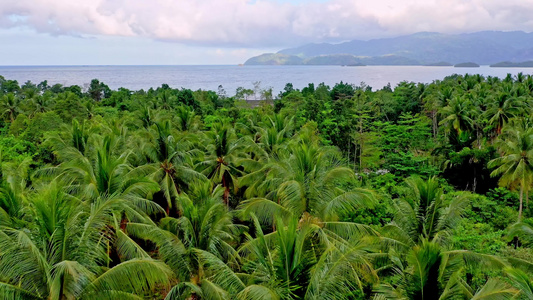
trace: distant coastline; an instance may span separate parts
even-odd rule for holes
[[[521,68],[529,68],[533,67],[533,61],[527,61],[523,62],[502,62],[494,64],[491,64],[490,67],[502,67]]]
[[[455,68],[479,68],[480,66],[479,64],[472,62],[466,62],[462,63],[459,63],[454,65]]]
[[[466,34],[445,34],[433,32],[422,32],[398,37],[367,40],[354,40],[337,44],[327,43],[312,43],[293,48],[283,49],[275,53],[266,53],[247,59],[244,65],[347,65],[416,66],[454,66],[467,62],[471,62],[477,65],[489,65],[493,67],[533,67],[533,34],[520,31],[484,31]]]
[[[436,67],[479,68],[482,65],[475,62],[462,62],[454,64],[443,61],[432,63],[423,64],[414,60],[399,56],[392,55],[376,57],[359,57],[347,54],[323,55],[304,59],[296,56],[277,53],[267,53],[249,59],[243,64],[239,64],[239,66],[252,66],[263,65],[267,66],[286,65],[317,66],[321,65],[336,66],[415,66]],[[533,60],[521,62],[511,62],[507,61],[490,64],[482,64],[494,68],[533,68]]]

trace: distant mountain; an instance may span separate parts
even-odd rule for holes
[[[507,32],[495,31],[484,31],[467,34],[447,34],[424,32],[393,38],[374,39],[366,41],[355,40],[338,44],[319,43],[309,44],[299,47],[282,50],[275,54],[261,55],[262,59],[251,58],[244,64],[322,64],[345,65],[353,63],[372,65],[431,65],[446,62],[450,64],[455,64],[469,61],[484,65],[494,64],[502,61],[511,62],[520,62],[533,60],[533,33],[527,33],[520,31]]]
[[[524,62],[516,62],[518,63],[512,62],[502,62],[494,64],[491,64],[490,67],[519,67],[523,68],[525,67],[532,68],[533,66],[533,61],[528,61]]]
[[[282,54],[268,53],[253,57],[247,60],[245,64],[250,65],[298,65],[303,64],[303,59],[297,56]]]
[[[423,66],[453,66],[453,64],[446,62],[436,62],[438,63],[432,63],[426,64]]]
[[[467,62],[463,63],[459,63],[454,65],[454,67],[459,68],[476,68],[480,67],[480,65],[476,63],[470,62]]]

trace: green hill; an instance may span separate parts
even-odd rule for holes
[[[480,67],[480,65],[476,63],[470,62],[466,62],[462,63],[459,63],[454,65],[454,67],[459,68],[475,68]]]
[[[533,61],[533,33],[527,33],[520,31],[507,32],[497,31],[484,31],[466,34],[444,34],[432,32],[423,32],[392,38],[373,39],[368,41],[356,40],[336,44],[326,43],[313,43],[294,48],[282,49],[277,54],[288,56],[279,58],[268,56],[272,59],[261,60],[269,57],[260,56],[251,59],[250,64],[301,64],[300,60],[294,58],[306,59],[315,64],[325,64],[329,61],[333,64],[338,64],[339,55],[343,56],[352,55],[364,64],[387,65],[435,65],[435,62],[448,62],[449,65],[472,61],[485,65],[494,64],[500,62],[518,62]],[[401,58],[402,59],[390,59],[389,56]]]
[[[264,54],[248,59],[245,63],[245,65],[299,65],[303,64],[303,59],[296,56],[276,53],[268,53]]]
[[[524,62],[520,62],[516,63],[510,62],[502,62],[494,64],[491,64],[490,67],[533,67],[533,61],[528,61]]]

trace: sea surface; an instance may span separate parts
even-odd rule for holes
[[[481,74],[487,76],[505,77],[508,72],[514,75],[520,72],[527,74],[533,74],[533,68],[491,68],[485,65],[478,68],[433,67],[423,66],[371,66],[353,67],[331,66],[239,66],[229,65],[205,66],[200,66],[0,66],[0,75],[7,79],[16,80],[21,84],[29,80],[35,84],[47,79],[49,86],[58,83],[66,86],[73,85],[79,85],[83,88],[87,88],[91,80],[95,78],[103,82],[113,89],[122,87],[132,90],[155,88],[165,83],[174,88],[187,88],[195,90],[200,89],[217,91],[220,84],[229,96],[234,95],[237,87],[254,88],[254,83],[259,82],[262,89],[272,88],[275,95],[282,90],[287,83],[292,83],[294,87],[300,89],[311,83],[319,84],[323,82],[331,86],[341,81],[359,85],[363,82],[377,90],[390,83],[393,88],[401,81],[408,81],[429,83],[435,80],[440,80],[449,75],[456,74]]]

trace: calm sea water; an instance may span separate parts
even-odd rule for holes
[[[515,75],[520,72],[527,74],[533,74],[533,68],[491,68],[485,65],[478,68],[433,67],[417,66],[375,66],[353,67],[329,66],[0,66],[0,74],[6,78],[16,80],[21,84],[29,80],[36,84],[47,79],[50,86],[56,83],[67,85],[79,85],[86,88],[91,80],[97,78],[113,89],[124,87],[132,90],[147,89],[151,87],[158,87],[165,83],[174,88],[182,88],[212,90],[217,90],[221,84],[229,95],[233,95],[238,87],[253,88],[253,82],[261,82],[261,88],[272,88],[275,94],[282,90],[286,83],[292,83],[295,88],[303,88],[309,83],[318,84],[322,82],[331,85],[342,81],[359,85],[362,81],[375,89],[383,88],[388,82],[393,87],[402,81],[408,81],[428,83],[452,74],[478,74],[503,77],[508,73]]]

